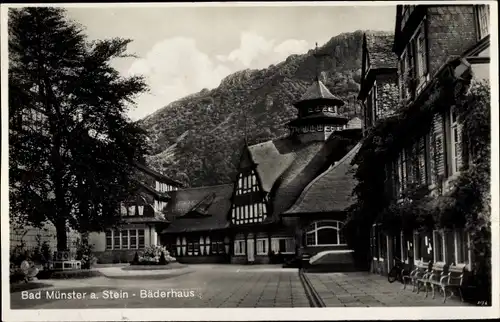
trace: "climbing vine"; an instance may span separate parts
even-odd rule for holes
[[[367,242],[359,237],[361,233],[369,234],[370,228],[375,221],[381,224],[382,229],[388,233],[393,234],[403,231],[424,230],[439,228],[464,228],[470,234],[475,266],[472,268],[484,285],[488,285],[491,275],[490,172],[490,86],[488,81],[469,82],[455,79],[449,72],[434,81],[428,95],[410,106],[401,105],[394,116],[382,120],[368,132],[353,163],[358,166],[355,175],[358,182],[353,193],[357,197],[357,201],[350,209],[346,227],[356,227],[358,236],[350,238],[351,247],[362,254],[369,252]],[[386,164],[395,159],[400,151],[418,137],[430,132],[433,115],[452,105],[456,105],[459,123],[462,127],[462,156],[463,164],[458,176],[448,183],[448,190],[442,191],[442,178],[436,178],[438,190],[431,194],[428,189],[410,185],[397,202],[387,187]]]

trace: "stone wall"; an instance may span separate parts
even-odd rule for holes
[[[429,70],[431,77],[436,73],[443,64],[453,55],[460,55],[467,49],[475,44],[478,40],[476,22],[474,9],[472,5],[450,5],[448,6],[429,6],[427,10],[428,28],[428,35],[429,64],[430,62]]]
[[[376,116],[377,120],[383,119],[393,115],[398,106],[399,98],[399,91],[398,84],[397,73],[386,75],[377,75],[376,80]]]

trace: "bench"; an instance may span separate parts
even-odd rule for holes
[[[467,269],[466,271],[467,264],[452,264],[449,268],[447,275],[442,278],[441,287],[443,291],[443,303],[446,303],[447,295],[446,291],[450,289],[458,289],[460,298],[462,302],[464,301],[462,292],[462,288],[465,286],[464,281],[466,277]]]
[[[415,265],[415,268],[411,271],[409,275],[404,275],[403,277],[403,281],[404,285],[403,289],[406,289],[407,281],[409,281],[412,285],[412,292],[416,290],[417,285],[417,281],[426,273],[429,268],[429,264],[427,264],[421,261],[417,261]]]
[[[422,262],[418,268],[418,270],[415,276],[415,280],[414,285],[416,288],[417,294],[420,293],[421,286],[424,286],[426,291],[426,297],[428,293],[428,287],[430,275],[432,274],[432,262],[427,263],[423,262]]]
[[[433,265],[432,272],[429,278],[429,283],[432,289],[432,297],[434,300],[435,296],[435,292],[436,288],[437,288],[444,291],[444,284],[443,284],[447,278],[449,274],[449,265],[443,262],[438,262]],[[426,289],[426,298],[427,296],[427,287]]]

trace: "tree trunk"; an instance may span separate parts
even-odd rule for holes
[[[66,220],[62,219],[63,220],[58,220],[58,221],[55,226],[56,227],[57,245],[57,250],[60,251],[65,251],[69,250],[66,226]]]

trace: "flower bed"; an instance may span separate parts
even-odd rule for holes
[[[152,266],[159,265],[166,265],[172,262],[176,262],[176,258],[172,257],[169,252],[164,246],[155,245],[151,245],[144,250],[140,256],[136,251],[134,258],[130,265]]]

